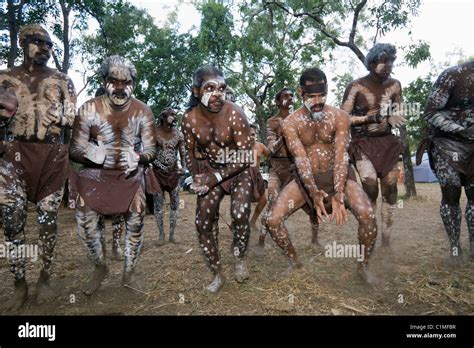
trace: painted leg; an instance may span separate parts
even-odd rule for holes
[[[347,182],[345,193],[348,205],[350,209],[356,218],[359,224],[358,231],[358,238],[360,247],[363,251],[363,260],[359,260],[358,267],[358,272],[364,282],[371,286],[380,287],[383,283],[378,277],[369,270],[369,258],[375,246],[377,235],[377,228],[374,210],[371,202],[364,190],[354,181],[349,179]]]
[[[37,304],[40,304],[52,301],[56,297],[56,293],[52,289],[49,282],[51,274],[51,269],[54,257],[54,250],[57,240],[57,214],[63,197],[64,189],[62,189],[49,195],[40,201],[37,205],[39,229],[39,247],[43,264],[37,284],[36,291],[36,300]]]
[[[113,240],[112,238],[112,254],[114,259],[117,260],[124,260],[124,254],[123,250],[120,245],[122,233],[124,226],[125,223],[122,215],[114,215],[112,218]]]
[[[178,186],[174,188],[170,194],[170,223],[169,242],[174,243],[176,243],[175,236],[175,231],[177,223],[179,204],[179,193],[180,187]]]
[[[130,285],[133,281],[133,272],[137,262],[143,242],[143,229],[145,213],[143,209],[143,212],[130,212],[126,214],[125,219],[126,228],[125,245],[125,249],[124,256],[125,254],[124,271],[122,281],[123,286]]]
[[[224,195],[223,189],[219,186],[215,186],[207,195],[197,197],[195,224],[200,247],[201,247],[207,264],[213,275],[213,280],[206,288],[207,291],[211,293],[215,293],[220,290],[223,285],[225,280],[222,274],[222,265],[221,265],[219,249],[217,243],[217,236],[214,235],[215,231],[215,219],[217,219],[220,203]]]
[[[88,296],[92,295],[100,287],[108,272],[108,268],[105,262],[105,257],[102,240],[102,230],[98,229],[99,216],[100,215],[85,206],[80,207],[76,207],[76,221],[77,219],[79,237],[87,248],[88,256],[89,260],[94,264],[94,269],[82,287],[82,291]]]
[[[269,232],[272,238],[287,256],[290,264],[288,270],[291,271],[296,268],[301,268],[302,266],[299,260],[295,249],[289,236],[288,231],[284,223],[289,216],[300,208],[306,203],[301,193],[297,183],[293,180],[287,185],[283,189],[273,204],[267,222]],[[294,201],[293,205],[288,204],[289,201]]]
[[[164,209],[164,195],[163,191],[153,196],[154,202],[154,213],[159,232],[159,242],[163,242],[165,238],[164,229],[163,219]]]

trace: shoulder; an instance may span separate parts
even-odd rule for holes
[[[234,103],[230,101],[225,101],[224,105],[221,111],[230,116],[231,119],[235,117],[238,118],[243,118],[247,121],[247,118],[244,111],[241,107]]]
[[[275,128],[279,126],[280,124],[280,118],[275,116],[271,116],[267,121],[267,127],[270,128]]]
[[[146,114],[154,115],[150,107],[145,103],[137,99],[132,97],[132,104],[131,106],[136,110],[138,110]]]
[[[333,115],[337,121],[345,121],[349,122],[350,118],[350,117],[349,113],[339,108],[335,107],[331,105],[325,105],[326,112],[327,112]]]

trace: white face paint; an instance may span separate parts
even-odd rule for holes
[[[107,77],[108,80],[105,87],[107,95],[111,101],[114,105],[121,106],[127,103],[130,99],[132,95],[134,87],[133,86],[133,81],[128,70],[117,67],[111,67],[109,71],[109,75]]]
[[[324,95],[319,98],[317,97],[310,98],[305,101],[304,104],[310,113],[312,118],[314,121],[318,121],[324,118],[325,114],[323,109],[326,101],[327,97],[328,96]],[[317,111],[313,111],[313,108],[317,105],[322,105],[321,110]]]
[[[384,63],[380,63],[376,65],[375,71],[378,75],[379,74],[385,69],[385,65]]]
[[[208,92],[204,93],[201,99],[201,103],[205,106],[208,107],[209,100],[211,96],[212,96],[214,92]]]
[[[209,111],[214,112],[218,112],[221,110],[223,103],[225,99],[226,92],[225,87],[225,82],[223,78],[213,79],[206,80],[203,84],[202,89],[202,93],[201,102]],[[219,102],[217,102],[218,105],[220,101],[220,107],[215,106],[216,100],[215,98],[210,102],[211,97],[215,97],[214,96],[218,98]],[[209,103],[211,105],[211,109],[210,107]]]

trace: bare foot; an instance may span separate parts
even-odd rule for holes
[[[247,268],[245,260],[241,259],[237,259],[235,263],[234,269],[234,273],[235,279],[238,283],[242,283],[244,281],[249,278],[249,274]]]
[[[374,287],[379,288],[383,286],[383,283],[381,279],[380,279],[376,276],[370,271],[369,270],[367,265],[359,265],[358,270],[358,272],[364,282],[369,285]]]
[[[298,260],[294,261],[289,260],[289,266],[285,272],[283,274],[284,276],[288,276],[298,270],[302,269],[303,268],[303,264]]]
[[[50,302],[55,299],[57,295],[55,291],[54,292],[49,283],[49,281],[50,275],[46,272],[42,270],[38,279],[36,287],[36,304],[40,305],[45,303]]]
[[[112,252],[112,258],[115,260],[124,260],[124,253],[119,243],[119,241],[113,241]]]
[[[257,258],[258,259],[263,259],[265,256],[265,244],[262,244],[260,243],[255,246],[255,250],[254,251]]]
[[[94,270],[90,276],[89,277],[88,281],[84,284],[82,289],[84,293],[88,296],[92,295],[100,286],[105,278],[108,272],[108,268],[106,264],[102,264],[100,265],[96,265]]]
[[[211,293],[217,293],[222,287],[225,282],[225,279],[223,275],[220,274],[216,274],[212,282],[206,287],[206,290]]]
[[[28,295],[28,287],[25,278],[16,280],[14,285],[15,289],[14,293],[12,296],[2,308],[2,311],[16,311],[22,308],[27,299]]]
[[[123,273],[122,280],[122,286],[136,290],[142,291],[143,285],[140,279],[135,279],[135,274],[132,269],[132,271],[128,271]]]
[[[317,237],[315,238],[313,237],[311,241],[311,244],[314,246],[318,247],[322,247]]]

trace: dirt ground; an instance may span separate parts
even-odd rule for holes
[[[256,259],[253,250],[259,234],[252,232],[247,255],[250,278],[245,284],[238,284],[233,280],[232,257],[230,250],[231,234],[225,222],[230,223],[229,198],[225,198],[221,207],[220,246],[227,283],[218,294],[207,294],[203,288],[212,280],[198,244],[194,224],[195,196],[187,193],[181,195],[182,202],[177,229],[178,244],[157,245],[157,227],[152,215],[146,215],[144,247],[136,270],[140,285],[135,291],[120,286],[123,262],[108,259],[110,273],[98,292],[87,298],[79,289],[93,268],[86,257],[86,252],[77,235],[73,211],[63,208],[59,216],[59,236],[53,285],[60,295],[54,302],[39,306],[33,305],[34,283],[39,274],[40,262],[28,262],[27,279],[30,284],[30,297],[25,308],[15,314],[50,315],[291,315],[368,315],[372,314],[405,315],[474,314],[474,262],[466,262],[460,267],[447,266],[448,241],[439,215],[440,192],[438,184],[417,184],[418,197],[410,200],[401,200],[395,212],[391,250],[376,248],[371,259],[372,270],[384,279],[384,287],[378,291],[365,285],[356,274],[356,261],[352,258],[329,258],[324,255],[324,246],[334,242],[352,244],[357,243],[355,218],[351,215],[347,224],[339,229],[329,222],[320,226],[320,241],[323,247],[312,247],[308,217],[302,212],[295,213],[286,224],[304,267],[302,270],[286,275],[287,261],[268,236],[265,257],[262,261]],[[0,259],[0,303],[6,301],[13,291],[13,279],[5,259]],[[27,242],[36,243],[37,233],[34,207],[29,212],[27,228]],[[463,220],[461,240],[466,258],[468,253],[467,228]],[[111,221],[106,223],[108,256],[111,248]],[[399,185],[399,195],[403,199],[404,187]],[[466,200],[464,196],[461,203],[464,208]]]

